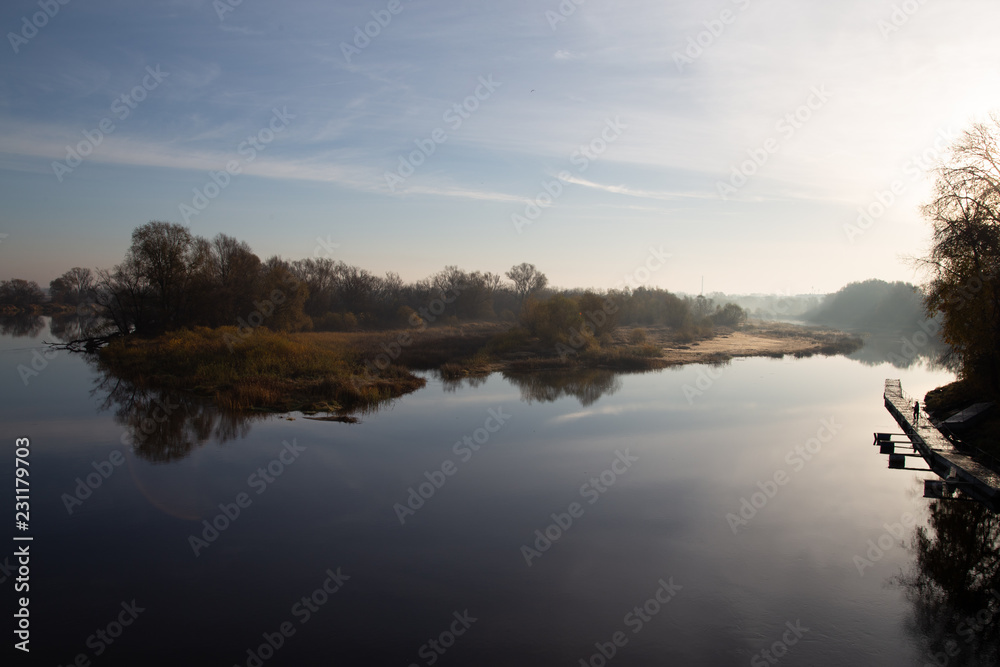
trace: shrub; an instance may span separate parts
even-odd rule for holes
[[[504,353],[516,350],[526,346],[528,341],[528,332],[524,329],[520,327],[514,327],[506,331],[496,335],[488,344],[487,349],[492,352],[497,353]]]
[[[523,317],[525,325],[532,335],[539,337],[543,342],[550,344],[567,342],[574,332],[579,332],[583,319],[580,313],[578,305],[574,300],[562,295],[557,294],[543,302],[531,300],[526,303]]]
[[[746,319],[746,313],[743,308],[733,303],[729,303],[722,307],[717,307],[715,312],[710,316],[711,320],[714,325],[736,327],[743,323]]]
[[[414,326],[414,322],[419,322],[420,318],[416,311],[412,307],[405,305],[399,307],[396,313],[396,324],[399,326]],[[413,319],[415,315],[417,319]]]
[[[647,331],[643,328],[633,328],[629,334],[629,342],[634,345],[644,344],[647,340]]]

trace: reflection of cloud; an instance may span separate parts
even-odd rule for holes
[[[248,27],[225,25],[227,24],[220,24],[220,29],[226,32],[238,33],[249,36],[255,36],[264,35],[265,31],[255,30]]]
[[[645,411],[649,411],[654,407],[651,405],[637,405],[607,406],[595,409],[589,409],[557,416],[548,421],[553,424],[560,424],[590,417],[605,416],[615,416],[626,413]]]

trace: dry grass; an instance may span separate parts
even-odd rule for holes
[[[115,341],[100,352],[101,363],[111,371],[141,385],[156,386],[212,396],[221,407],[239,411],[260,410],[275,411],[336,412],[370,407],[423,386],[423,380],[396,366],[390,366],[376,373],[369,372],[348,337],[354,334],[321,334],[322,341],[258,329],[243,340],[234,327],[215,329],[200,328],[169,333],[152,339],[127,339]]]
[[[407,369],[437,369],[446,380],[481,375],[500,370],[531,370],[561,368],[600,368],[623,371],[640,371],[687,363],[716,363],[737,356],[764,356],[830,354],[852,350],[860,341],[843,334],[784,325],[717,331],[718,335],[682,345],[674,331],[657,326],[640,329],[624,327],[598,341],[590,338],[576,350],[544,343],[517,327],[495,323],[469,323],[460,325],[375,332],[318,332],[283,334],[261,328],[242,339],[234,327],[177,331],[152,339],[125,339],[114,341],[100,352],[101,361],[109,370],[139,384],[192,392],[213,397],[219,406],[240,411],[258,410],[344,413],[353,410],[364,410],[423,386],[424,382]]]

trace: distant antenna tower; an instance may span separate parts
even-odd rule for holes
[[[702,276],[701,281],[701,294],[703,297],[704,291],[704,276]]]

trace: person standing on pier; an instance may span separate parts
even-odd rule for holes
[[[913,409],[913,419],[915,427],[919,423],[920,407],[919,401],[915,401]]]

